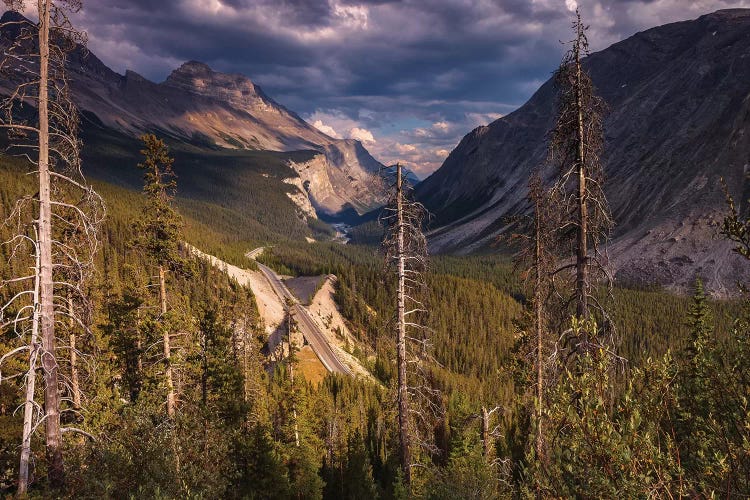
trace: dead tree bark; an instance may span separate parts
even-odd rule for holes
[[[170,419],[174,418],[176,401],[173,378],[171,357],[170,333],[168,328],[165,324],[163,327],[163,352],[165,367],[165,383],[167,390],[167,397],[166,404],[167,414]],[[167,314],[166,282],[165,277],[165,270],[163,264],[158,267],[159,275],[159,292],[160,308],[161,314],[160,318],[163,323]]]
[[[408,486],[412,480],[413,447],[415,440],[415,425],[411,417],[425,417],[422,411],[414,407],[413,395],[424,396],[425,403],[433,409],[437,407],[429,399],[435,392],[425,385],[417,387],[410,385],[408,365],[420,367],[419,359],[426,357],[428,339],[424,335],[424,328],[414,316],[427,313],[419,295],[424,293],[424,273],[427,263],[426,240],[421,230],[425,213],[423,205],[410,200],[406,193],[408,187],[405,183],[401,164],[396,164],[393,191],[381,221],[387,228],[384,244],[387,261],[396,274],[396,319],[397,397],[400,455],[404,483]],[[418,345],[422,348],[415,352],[410,352],[409,343]],[[410,334],[409,330],[421,331],[422,338],[418,335]]]
[[[19,470],[19,479],[17,493],[20,498],[27,493],[29,481],[29,470],[31,450],[31,438],[35,405],[34,397],[36,381],[37,360],[39,352],[38,338],[40,309],[39,304],[39,298],[40,276],[38,271],[40,264],[40,258],[38,249],[34,251],[36,256],[33,303],[33,313],[31,336],[29,347],[29,368],[26,375],[26,390],[24,408],[24,418]]]
[[[603,117],[606,105],[595,93],[592,81],[583,66],[583,57],[589,52],[585,29],[578,11],[573,25],[575,37],[555,76],[558,94],[557,118],[550,142],[549,163],[557,170],[554,184],[551,190],[552,206],[556,207],[555,250],[562,261],[552,274],[555,287],[563,304],[561,322],[566,322],[573,313],[580,320],[587,320],[593,306],[601,313],[605,313],[593,291],[601,280],[611,281],[600,245],[606,241],[613,224],[604,192],[604,173],[600,158],[604,146]],[[575,351],[590,349],[592,332],[581,331],[573,341]],[[561,280],[568,280],[561,286],[555,283]],[[567,310],[572,303],[572,311]]]
[[[396,197],[397,207],[397,277],[398,281],[397,290],[397,356],[398,378],[398,411],[401,460],[405,484],[411,484],[411,448],[408,425],[409,405],[409,397],[407,385],[406,356],[406,331],[405,308],[405,261],[406,257],[404,244],[403,181],[401,165],[397,163],[396,182],[397,193]]]
[[[64,485],[64,466],[62,452],[61,401],[56,331],[57,315],[66,315],[64,304],[68,292],[84,293],[81,284],[92,265],[98,243],[96,233],[103,216],[103,200],[85,183],[80,166],[80,142],[78,138],[78,113],[70,97],[70,91],[65,74],[66,54],[86,39],[71,26],[66,12],[80,7],[79,3],[62,1],[62,6],[51,0],[36,0],[38,23],[33,23],[19,14],[10,15],[0,28],[3,32],[3,57],[0,66],[4,78],[16,86],[2,102],[3,116],[0,120],[0,128],[8,130],[11,140],[10,153],[27,159],[34,165],[38,183],[38,199],[26,198],[19,201],[19,207],[30,201],[38,205],[33,239],[26,236],[24,210],[17,208],[19,234],[9,242],[25,242],[34,247],[38,260],[33,276],[6,280],[1,284],[14,286],[33,277],[34,310],[30,354],[37,353],[44,381],[44,415],[40,418],[44,425],[49,482],[52,489]],[[30,102],[36,108],[35,122],[19,115],[18,111]],[[19,489],[27,489],[28,469],[27,463],[19,475]],[[24,433],[22,447],[23,461],[29,461],[28,447],[31,436]],[[23,6],[22,2],[5,0],[12,10]],[[27,399],[34,394],[29,385],[33,383],[33,377],[27,377]],[[11,322],[16,326],[27,319],[17,317]],[[29,154],[29,150],[36,152],[36,159]],[[83,325],[81,319],[74,316],[76,322]],[[29,421],[24,410],[26,428]],[[24,140],[36,133],[35,139]],[[1,320],[7,304],[0,315]]]
[[[60,416],[60,401],[56,352],[54,300],[54,285],[52,273],[52,219],[49,166],[49,129],[48,92],[50,3],[46,0],[38,0],[39,24],[40,78],[38,99],[39,127],[38,142],[39,196],[40,298],[41,315],[40,320],[42,347],[42,363],[44,383],[45,419],[47,459],[49,463],[49,479],[52,488],[60,488],[64,483],[64,469],[61,445]]]
[[[576,38],[573,51],[576,79],[574,84],[576,96],[577,120],[577,155],[576,160],[578,179],[578,191],[576,200],[578,207],[579,222],[578,227],[578,242],[576,260],[577,286],[576,309],[578,318],[585,318],[589,316],[588,303],[588,215],[585,159],[586,139],[584,133],[583,104],[583,87],[581,61],[581,43],[584,36],[582,23],[578,14],[578,21],[576,25]]]
[[[533,213],[530,221],[525,222],[525,232],[517,236],[522,238],[521,251],[516,257],[518,263],[525,267],[524,274],[527,278],[527,286],[532,297],[529,320],[529,334],[522,348],[529,348],[530,366],[534,373],[535,385],[533,393],[533,409],[535,428],[534,448],[538,459],[542,459],[544,454],[544,427],[543,422],[546,367],[550,341],[547,337],[552,306],[550,299],[552,293],[551,276],[554,269],[555,256],[551,252],[552,245],[550,240],[553,236],[552,204],[549,190],[544,187],[540,173],[536,172],[530,177],[528,200]]]
[[[296,328],[296,321],[293,314],[293,308],[289,308],[288,335],[289,352],[288,363],[290,385],[292,392],[292,412],[294,427],[295,444],[298,448],[300,445],[300,439],[297,414],[297,406],[296,402],[297,398],[296,389],[294,385],[294,366],[296,359],[295,353],[296,351],[296,347],[293,342],[292,335]]]

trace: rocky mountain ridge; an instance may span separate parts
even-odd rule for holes
[[[747,200],[750,189],[746,176],[750,168],[750,9],[732,9],[644,31],[587,57],[584,64],[591,75],[598,93],[607,101],[610,110],[605,123],[606,143],[604,161],[607,178],[606,192],[617,224],[608,253],[621,281],[638,284],[659,284],[678,290],[687,290],[696,276],[701,276],[716,295],[730,294],[736,280],[745,277],[746,267],[729,253],[729,245],[718,236],[718,225],[726,209],[720,179],[724,178],[736,200]],[[465,136],[439,169],[417,187],[417,196],[437,218],[429,238],[433,251],[467,253],[490,247],[507,228],[507,217],[529,210],[525,199],[530,172],[545,164],[548,134],[554,124],[555,88],[550,79],[518,110]]]
[[[95,124],[132,136],[150,132],[205,147],[254,150],[285,151],[313,150],[320,161],[304,170],[314,169],[316,178],[326,178],[327,182],[309,183],[309,189],[300,193],[322,214],[333,215],[347,208],[362,213],[379,206],[384,198],[378,175],[381,166],[358,141],[337,139],[328,136],[265,94],[261,88],[244,75],[217,72],[202,62],[188,61],[172,72],[163,83],[155,83],[129,69],[123,76],[108,68],[94,53],[80,47],[69,56],[67,67],[74,98],[80,109],[95,117]],[[9,43],[13,38],[14,30],[4,28],[0,45]],[[0,22],[23,19],[20,15],[9,11],[4,14]],[[0,93],[8,93],[14,82],[4,78],[0,85]],[[334,186],[335,196],[329,194],[329,185]]]

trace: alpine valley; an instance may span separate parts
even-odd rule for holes
[[[747,0],[429,0],[6,0],[0,33],[0,498],[100,498],[324,500],[640,498],[750,498],[750,9]],[[237,71],[246,73],[295,108],[296,114]],[[696,18],[647,29],[657,21]]]

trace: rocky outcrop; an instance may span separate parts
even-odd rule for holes
[[[370,159],[359,142],[347,139],[326,145],[323,152],[304,162],[296,163],[290,160],[290,165],[298,174],[313,206],[319,212],[329,215],[335,215],[349,208],[356,210],[360,214],[365,213],[381,205],[385,201],[384,188],[380,180],[379,173],[380,164]]]
[[[298,213],[301,219],[307,221],[308,218],[317,219],[317,214],[315,209],[311,203],[307,192],[300,177],[285,178],[283,182],[292,185],[298,189],[290,194],[288,191],[287,195],[295,204],[298,208],[299,212]]]
[[[639,33],[584,60],[598,92],[611,108],[606,120],[606,153],[603,159],[608,177],[606,191],[617,225],[609,254],[620,278],[628,282],[657,283],[682,290],[697,276],[703,277],[716,294],[733,288],[734,280],[747,275],[747,267],[727,253],[726,244],[719,238],[716,224],[725,208],[719,179],[724,178],[736,199],[746,199],[750,188],[746,178],[750,162],[750,9],[722,10],[695,20],[671,24]],[[436,217],[430,239],[432,250],[469,252],[489,246],[506,228],[507,216],[526,211],[526,186],[531,171],[545,163],[548,131],[553,127],[555,100],[553,82],[549,81],[520,109],[465,136],[440,169],[417,187],[418,196]]]

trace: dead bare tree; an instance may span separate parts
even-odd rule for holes
[[[298,324],[294,314],[294,308],[289,308],[287,324],[288,327],[287,338],[289,346],[289,354],[287,358],[287,364],[289,372],[289,380],[292,393],[292,413],[294,424],[295,446],[300,447],[300,438],[297,413],[297,395],[295,386],[294,371],[297,360],[296,356],[297,348],[296,344],[293,339],[293,333],[298,333]]]
[[[383,242],[387,265],[394,270],[397,278],[396,319],[396,331],[398,384],[397,389],[401,465],[405,484],[410,485],[412,476],[412,443],[416,438],[412,417],[422,413],[412,408],[411,397],[417,393],[426,396],[425,400],[431,407],[434,394],[426,378],[412,372],[412,378],[420,381],[415,385],[410,386],[408,364],[419,369],[427,355],[429,342],[424,325],[418,321],[419,316],[428,313],[423,300],[425,284],[424,274],[427,268],[427,244],[422,229],[426,211],[421,204],[412,200],[408,194],[410,187],[405,181],[401,165],[397,163],[390,197],[380,221],[387,229]]]
[[[498,436],[499,425],[493,428],[490,428],[492,415],[496,412],[501,412],[503,407],[496,406],[489,410],[486,405],[481,407],[481,435],[483,456],[487,462],[491,462],[492,454],[492,440]]]
[[[61,434],[72,429],[62,429],[60,423],[61,402],[56,323],[65,316],[85,329],[86,323],[68,307],[68,298],[77,294],[85,301],[83,283],[93,268],[93,258],[98,246],[97,232],[104,215],[103,201],[86,183],[81,171],[78,131],[79,116],[70,94],[70,86],[65,74],[66,56],[73,50],[80,50],[86,37],[72,27],[68,14],[81,8],[80,2],[72,0],[36,0],[37,23],[33,22],[16,13],[6,16],[0,30],[4,56],[0,64],[5,86],[0,125],[10,140],[9,153],[26,158],[36,168],[33,172],[38,181],[38,194],[20,199],[6,223],[12,222],[17,232],[5,243],[13,246],[12,258],[28,259],[32,256],[36,262],[30,275],[12,277],[2,282],[3,287],[20,288],[2,308],[0,323],[4,328],[11,327],[23,345],[13,353],[29,351],[29,370],[26,374],[26,396],[18,491],[22,495],[28,489],[30,445],[31,437],[38,424],[44,423],[50,486],[60,488],[64,482]],[[44,381],[44,411],[34,400],[34,371],[40,362]],[[5,0],[5,4],[15,12],[23,8],[23,1]],[[31,310],[31,315],[16,312]],[[22,326],[30,321],[29,329]]]
[[[550,301],[551,289],[551,275],[554,269],[555,259],[551,252],[552,244],[552,206],[549,199],[550,193],[544,186],[539,172],[535,172],[529,182],[529,199],[533,212],[530,223],[529,235],[523,235],[525,240],[520,253],[517,257],[518,261],[526,263],[527,268],[524,272],[531,292],[532,299],[531,306],[532,312],[531,321],[535,340],[533,359],[536,377],[534,410],[536,431],[535,442],[535,450],[538,461],[544,458],[543,421],[544,395],[550,342],[549,334],[550,328],[549,320],[553,306]]]
[[[562,262],[552,273],[554,286],[563,305],[564,320],[568,318],[568,307],[575,303],[575,314],[580,320],[590,317],[592,305],[599,312],[604,312],[594,292],[601,280],[611,281],[605,262],[602,245],[607,239],[613,223],[603,188],[604,173],[600,159],[604,143],[602,118],[606,108],[605,103],[595,93],[591,78],[582,66],[582,58],[588,54],[588,42],[580,14],[576,11],[576,19],[573,24],[575,38],[554,76],[558,91],[557,118],[549,146],[549,163],[555,170],[555,181],[551,191],[551,204],[556,207],[555,241],[557,254],[563,258]],[[583,338],[573,339],[575,351],[590,348],[590,332],[583,332]]]

